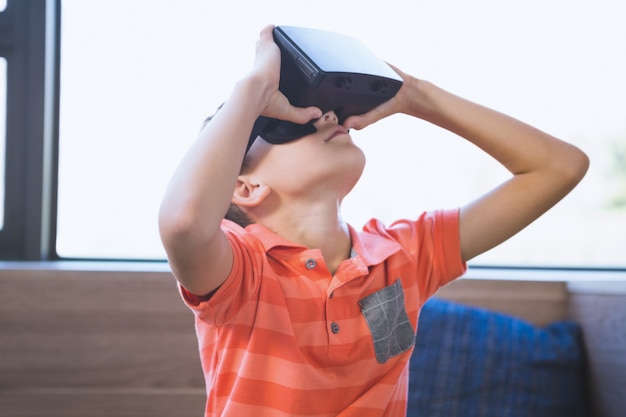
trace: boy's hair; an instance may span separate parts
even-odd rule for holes
[[[241,226],[241,227],[245,227],[253,223],[250,219],[240,207],[233,203],[231,203],[224,217],[224,218],[233,222]],[[212,120],[216,113],[220,110],[223,105],[223,102],[216,110],[213,114],[207,117],[203,122],[201,130],[205,128],[208,123]],[[241,168],[242,172],[245,165],[245,158]]]
[[[254,223],[250,219],[241,209],[240,207],[233,203],[231,203],[226,214],[225,214],[224,218],[233,222],[244,228],[249,225]]]

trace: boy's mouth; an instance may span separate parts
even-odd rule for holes
[[[327,142],[338,136],[342,135],[346,135],[350,133],[348,131],[344,126],[340,125],[339,125],[334,128],[331,131],[325,142]]]

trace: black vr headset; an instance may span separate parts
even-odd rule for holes
[[[291,104],[298,107],[317,106],[323,113],[333,110],[341,123],[349,116],[365,113],[394,96],[402,85],[402,79],[383,61],[378,58],[358,40],[331,32],[307,28],[287,26],[276,26],[273,31],[274,39],[281,52],[281,68],[279,89],[288,99]],[[271,144],[285,143],[315,132],[314,123],[300,124],[260,116],[254,124],[248,144],[248,150],[258,135]]]

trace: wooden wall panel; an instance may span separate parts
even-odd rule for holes
[[[171,274],[165,271],[131,272],[37,269],[9,270],[0,266],[0,417],[62,417],[130,417],[201,416],[205,401],[204,384],[199,361],[192,314],[182,302]],[[592,387],[599,417],[623,416],[626,381],[626,291],[616,295],[614,282],[610,294],[590,292],[584,286],[573,292],[564,282],[544,282],[462,279],[440,290],[438,296],[466,304],[487,308],[516,316],[538,325],[569,318],[582,323],[589,353]]]
[[[131,273],[48,271],[0,271],[0,416],[36,416],[40,415],[87,416],[130,416],[201,415],[205,399],[203,378],[199,361],[192,314],[182,302],[170,273]]]
[[[74,390],[48,392],[8,393],[0,392],[0,416],[7,417],[150,417],[154,416],[203,417],[204,401],[204,396],[196,392],[164,392],[160,390],[153,392],[136,392],[130,391],[106,392],[95,390]]]
[[[567,319],[567,311],[568,295],[565,283],[559,282],[546,282],[494,280],[460,279],[439,290],[437,296],[464,304],[481,307],[511,315],[525,320],[536,325],[545,325],[555,321]]]

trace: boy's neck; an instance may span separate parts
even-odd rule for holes
[[[341,262],[350,257],[352,247],[349,229],[346,223],[341,220],[338,207],[330,210],[316,209],[309,206],[305,211],[296,211],[290,210],[289,213],[299,213],[295,215],[290,215],[286,213],[277,213],[261,220],[259,222],[281,236],[293,242],[311,249],[320,249],[330,272],[334,274]]]

